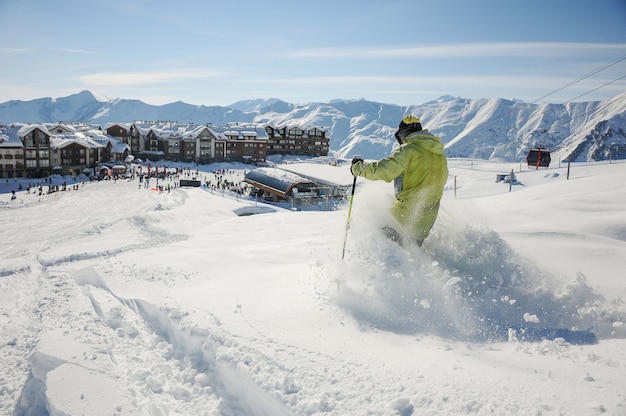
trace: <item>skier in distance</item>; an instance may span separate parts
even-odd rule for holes
[[[399,145],[389,156],[378,161],[366,162],[357,156],[352,160],[351,171],[354,176],[360,176],[370,180],[394,181],[394,187],[396,200],[390,211],[397,222],[392,225],[384,225],[383,230],[385,235],[401,245],[404,245],[403,239],[407,239],[420,247],[429,234],[438,214],[440,202],[448,175],[447,161],[441,139],[422,128],[420,118],[406,114],[403,118],[395,135]]]

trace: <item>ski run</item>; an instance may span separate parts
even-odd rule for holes
[[[299,210],[271,206],[229,192],[197,187],[174,187],[163,192],[140,186],[136,178],[83,183],[70,177],[53,176],[53,184],[70,183],[70,189],[50,194],[25,191],[33,179],[0,180],[0,414],[17,416],[106,415],[567,415],[626,414],[626,213],[626,162],[572,164],[569,180],[566,165],[537,170],[513,164],[450,159],[450,174],[437,224],[421,250],[396,246],[379,233],[393,199],[391,184],[357,180],[349,231],[346,235],[347,201],[330,210]],[[348,161],[332,166],[311,160],[296,164],[300,171],[324,169],[341,184],[352,184]],[[203,178],[213,178],[215,169],[226,169],[228,179],[240,183],[249,165],[190,166]],[[515,170],[517,182],[511,185],[496,181],[497,175]],[[341,259],[345,235],[345,259]]]

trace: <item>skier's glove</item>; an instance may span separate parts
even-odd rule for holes
[[[361,171],[363,167],[362,166],[364,161],[360,158],[356,157],[352,159],[351,172],[355,177],[358,176]]]

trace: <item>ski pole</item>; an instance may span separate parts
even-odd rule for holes
[[[354,178],[352,186],[351,195],[349,201],[349,206],[347,219],[343,247],[342,256],[342,260],[344,259],[347,239],[350,220],[353,202],[355,191],[357,176],[354,176]]]

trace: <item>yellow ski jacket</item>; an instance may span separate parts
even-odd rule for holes
[[[360,161],[352,165],[351,170],[353,175],[372,180],[383,180],[387,182],[395,181],[396,201],[391,210],[394,216],[405,229],[401,232],[415,239],[421,241],[427,237],[438,215],[439,205],[448,175],[447,161],[441,139],[433,135],[426,130],[422,130],[410,134],[405,138],[406,142],[397,148],[390,156],[375,162],[366,162]]]

